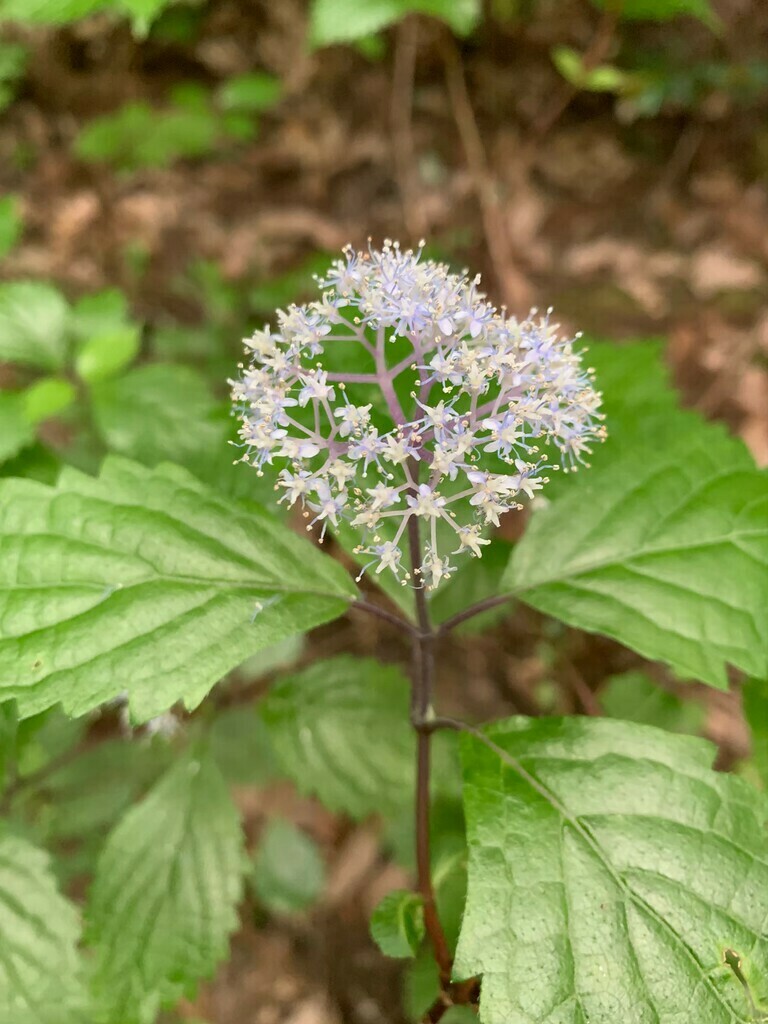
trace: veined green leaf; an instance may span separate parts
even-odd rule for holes
[[[115,457],[107,461],[98,480],[67,469],[54,489],[28,480],[0,480],[0,534],[4,556],[0,561],[0,597],[4,629],[0,644],[0,699],[16,698],[23,717],[60,702],[69,714],[81,714],[122,692],[127,692],[134,717],[147,720],[182,699],[189,708],[197,705],[220,677],[258,650],[340,615],[357,592],[342,567],[290,532],[257,505],[223,500],[180,469],[166,466],[152,471]]]
[[[23,839],[3,829],[0,833],[0,1020],[14,1024],[80,1024],[87,1019],[77,948],[80,929],[77,911],[58,891],[47,854]]]
[[[56,289],[45,283],[29,281],[0,284],[0,360],[27,364],[45,369],[58,369],[63,365],[66,348],[65,332],[68,314],[68,304]]]
[[[668,1024],[685,1021],[713,1024],[748,1024],[756,1018],[745,989],[725,960],[730,955],[739,966],[757,1008],[768,999],[768,842],[766,838],[767,802],[741,779],[710,770],[714,749],[705,741],[609,720],[572,718],[544,720],[510,719],[485,730],[486,742],[472,736],[463,740],[464,789],[470,854],[468,899],[454,968],[458,978],[482,974],[481,1019],[485,1024]]]
[[[143,801],[130,810],[111,834],[100,858],[87,909],[87,938],[95,952],[94,987],[97,1003],[109,1020],[119,1020],[123,1024],[152,1024],[160,1007],[193,990],[197,980],[209,976],[227,952],[228,937],[237,924],[236,906],[240,900],[245,859],[238,815],[214,761],[190,756],[175,764]]]
[[[726,686],[726,665],[730,663],[754,675],[768,674],[768,477],[756,470],[745,448],[714,426],[700,425],[663,449],[629,445],[620,458],[586,472],[552,506],[534,514],[524,537],[515,550],[501,585],[529,604],[572,625],[612,637],[652,659],[664,660],[683,678],[695,678],[721,688]]]

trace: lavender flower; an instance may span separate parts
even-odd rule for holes
[[[402,560],[403,539],[412,516],[420,523],[426,539],[421,564],[411,567],[416,579],[431,590],[454,571],[453,555],[481,556],[487,527],[498,526],[501,514],[520,508],[519,495],[533,496],[548,482],[547,472],[562,466],[566,472],[584,463],[592,442],[604,438],[599,396],[572,340],[560,338],[548,314],[520,322],[492,306],[479,290],[480,279],[452,273],[446,267],[387,241],[382,250],[358,253],[349,248],[318,283],[323,291],[319,301],[277,312],[278,330],[266,326],[244,342],[253,357],[232,391],[241,419],[242,459],[258,469],[279,463],[276,488],[289,506],[300,500],[310,524],[336,527],[343,518],[362,532],[358,553],[372,556],[366,567],[390,571],[405,585],[412,577]]]

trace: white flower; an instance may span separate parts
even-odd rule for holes
[[[566,471],[586,461],[593,443],[604,437],[599,397],[571,339],[560,337],[548,314],[518,321],[493,307],[480,290],[480,279],[452,273],[447,266],[387,241],[382,249],[359,253],[348,248],[319,283],[324,292],[317,301],[277,312],[277,331],[267,325],[244,342],[251,361],[231,389],[241,421],[239,434],[244,460],[262,471],[276,462],[278,499],[292,506],[298,500],[315,514],[310,524],[338,526],[343,517],[365,533],[357,552],[370,554],[377,574],[389,569],[399,578],[434,588],[454,570],[453,557],[478,556],[490,541],[483,532],[519,506],[518,496],[538,497],[555,456]],[[404,535],[415,520],[425,536],[421,562],[403,573]],[[393,359],[386,347],[395,342]],[[349,353],[349,372],[342,372]]]

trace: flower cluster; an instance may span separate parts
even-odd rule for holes
[[[480,280],[450,272],[448,267],[387,241],[381,251],[354,252],[350,247],[319,282],[323,297],[307,305],[278,312],[277,330],[267,326],[245,341],[252,360],[232,389],[241,419],[242,459],[261,471],[275,465],[280,502],[302,503],[310,525],[337,526],[343,518],[362,533],[358,553],[370,554],[376,572],[391,571],[405,584],[414,574],[418,583],[433,589],[455,569],[451,556],[467,552],[480,557],[489,526],[498,526],[501,514],[520,507],[519,496],[533,497],[547,482],[546,472],[562,464],[566,471],[583,462],[592,442],[602,438],[600,398],[572,340],[560,338],[548,314],[520,322],[493,307],[479,289]],[[417,564],[408,569],[402,549],[415,521],[424,539]]]

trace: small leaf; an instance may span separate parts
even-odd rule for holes
[[[80,928],[76,908],[58,892],[47,854],[23,839],[3,830],[0,834],[0,986],[0,1020],[14,1024],[80,1024],[88,1018],[77,950]]]
[[[104,334],[99,334],[89,339],[81,348],[76,358],[75,369],[80,378],[90,384],[108,379],[115,376],[134,360],[140,349],[141,339],[139,328],[127,325]]]
[[[314,0],[311,10],[310,38],[314,46],[322,46],[361,39],[394,23],[410,13],[421,13],[443,20],[459,35],[469,34],[475,28],[480,16],[480,0],[368,0],[364,4],[349,0]]]
[[[23,228],[23,223],[20,212],[20,206],[18,198],[10,194],[0,198],[0,259],[4,258],[15,246],[21,235]],[[0,72],[0,82],[3,76]]]
[[[154,1020],[159,1008],[194,990],[197,980],[210,976],[227,951],[228,938],[236,926],[245,860],[239,819],[217,767],[210,758],[188,757],[180,761],[165,775],[144,800],[129,811],[109,837],[98,864],[87,907],[87,938],[95,953],[94,990],[102,1011],[123,1024],[141,1024]]]
[[[0,391],[0,463],[13,458],[26,447],[34,442],[35,436],[34,427],[26,415],[24,393]]]
[[[329,809],[343,811],[357,818],[407,802],[412,791],[415,745],[409,721],[409,684],[398,669],[370,660],[343,656],[315,664],[301,672],[278,681],[261,704],[261,712],[268,727],[276,755],[284,771],[303,792],[316,794]]]
[[[290,914],[302,911],[312,906],[322,892],[325,882],[325,866],[316,844],[308,835],[286,820],[276,819],[268,824],[260,839],[254,862],[253,877],[253,888],[261,903],[270,911],[277,914]]]
[[[166,466],[153,471],[114,457],[106,462],[98,479],[65,469],[56,488],[18,479],[0,481],[0,531],[4,552],[0,570],[4,630],[0,643],[0,699],[15,697],[23,718],[60,702],[69,714],[82,714],[121,693],[128,693],[134,718],[146,719],[163,712],[179,699],[194,708],[217,680],[253,653],[341,614],[357,591],[342,568],[252,503],[225,501],[178,468]]]
[[[117,289],[106,289],[82,297],[73,304],[69,324],[72,334],[81,341],[86,341],[95,335],[107,333],[125,326],[129,323],[128,305],[124,294]]]
[[[57,290],[51,286],[40,282],[25,281],[0,284],[0,361],[17,362],[47,369],[57,369],[63,366],[66,348],[65,330],[67,325],[68,309],[67,303]]]
[[[463,738],[464,796],[470,854],[468,899],[454,969],[458,978],[482,975],[481,1012],[483,1024],[614,1024],[621,1022],[705,1021],[709,1024],[734,1024],[752,1019],[746,993],[724,961],[725,950],[735,950],[757,1006],[768,998],[768,879],[767,802],[741,779],[710,769],[714,748],[705,741],[617,721],[578,718],[541,720],[517,718],[489,726],[484,738]]]
[[[383,954],[393,958],[409,958],[415,956],[424,938],[425,932],[423,913],[423,902],[419,895],[411,891],[398,890],[390,893],[382,899],[373,912],[370,922],[371,935]]]
[[[60,414],[68,409],[77,400],[77,393],[71,382],[63,378],[49,377],[37,381],[23,393],[24,405],[24,413],[28,421],[35,425]]]
[[[221,86],[218,94],[219,102],[225,110],[257,113],[273,107],[280,99],[282,92],[282,84],[278,78],[269,74],[256,72],[229,79]]]
[[[77,20],[108,6],[110,0],[0,0],[0,21],[19,21],[23,23],[60,25]]]
[[[610,678],[600,696],[600,704],[608,717],[659,727],[668,731],[689,734],[699,734],[704,726],[705,712],[701,704],[692,700],[686,701],[655,683],[642,672],[632,671]]]

